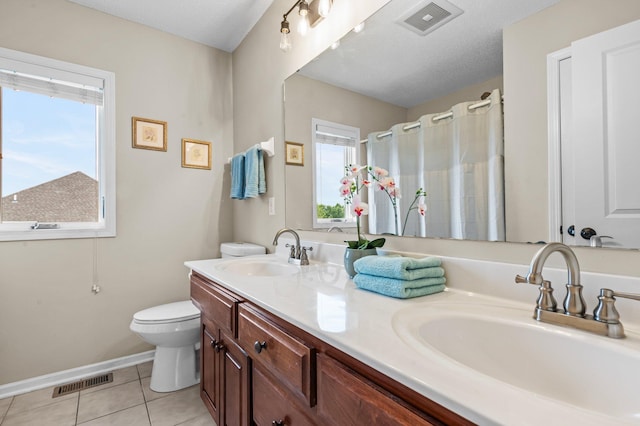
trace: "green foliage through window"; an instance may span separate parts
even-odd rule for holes
[[[321,204],[317,204],[317,215],[318,219],[345,218],[345,210],[344,205],[337,203],[333,206]]]

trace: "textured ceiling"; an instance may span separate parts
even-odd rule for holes
[[[502,74],[502,28],[554,4],[560,0],[449,0],[464,12],[425,36],[421,36],[396,22],[432,0],[392,0],[368,20],[364,31],[358,34],[351,33],[344,37],[338,50],[328,50],[301,71],[303,75],[401,106],[410,107],[451,92],[456,89],[484,81]],[[235,49],[273,2],[273,0],[68,0],[94,9],[230,52]],[[433,0],[446,8],[447,1]]]
[[[68,0],[75,3],[176,35],[214,47],[231,53],[240,43],[273,2],[273,0]]]
[[[558,0],[451,0],[463,13],[425,36],[421,36],[398,23],[400,19],[431,0],[393,0],[366,21],[365,29],[358,34],[350,33],[345,36],[336,50],[329,49],[303,68],[300,74],[403,107],[411,107],[444,95],[458,89],[502,75],[502,29],[507,26],[558,2]],[[439,0],[432,0],[436,3],[446,3]]]

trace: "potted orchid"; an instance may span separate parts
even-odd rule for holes
[[[368,174],[368,166],[350,165],[345,168],[346,172],[341,181],[340,192],[346,203],[351,206],[351,211],[355,215],[357,232],[357,240],[353,241],[345,241],[348,246],[345,251],[344,260],[345,268],[350,278],[355,277],[355,271],[353,267],[353,262],[358,259],[365,256],[377,254],[376,248],[384,246],[385,238],[380,238],[370,241],[365,238],[361,233],[361,227],[360,220],[361,216],[368,214],[368,205],[362,201],[360,194],[361,188],[370,186],[371,181],[367,180]],[[366,170],[367,174],[363,177],[362,172]]]
[[[385,168],[370,166],[367,169],[368,175],[373,181],[378,189],[387,195],[391,203],[394,216],[395,235],[403,236],[408,222],[410,212],[416,209],[421,216],[425,216],[426,206],[424,198],[428,194],[420,187],[414,195],[414,199],[407,210],[403,224],[401,233],[399,233],[398,210],[398,201],[400,197],[400,189],[393,178],[389,177],[389,173]]]

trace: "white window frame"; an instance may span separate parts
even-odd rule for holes
[[[0,241],[13,241],[82,238],[116,237],[116,229],[115,122],[115,73],[3,48],[0,48],[0,68],[14,70],[18,72],[82,84],[98,81],[102,83],[103,93],[103,106],[98,108],[98,156],[97,173],[99,185],[99,222],[77,222],[59,223],[57,229],[32,229],[33,222],[0,223]]]
[[[317,134],[320,132],[330,137],[341,138],[347,140],[353,140],[355,144],[355,164],[359,164],[360,158],[360,129],[356,127],[351,126],[314,118],[312,118],[312,133],[311,137],[312,145],[312,151],[314,158],[316,154],[316,144],[322,142],[318,142]],[[316,161],[312,161],[312,174],[313,202],[312,210],[313,218],[313,229],[344,228],[352,228],[356,227],[355,221],[351,221],[319,222],[317,215],[317,202]],[[336,194],[339,190],[339,183],[341,176],[335,176],[336,188]]]

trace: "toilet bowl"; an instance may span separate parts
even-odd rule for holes
[[[150,387],[155,392],[169,392],[188,387],[200,382],[196,359],[196,345],[199,341],[200,331],[200,311],[189,301],[181,301],[148,308],[134,314],[130,329],[147,342],[156,346],[152,371]]]

